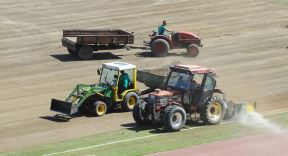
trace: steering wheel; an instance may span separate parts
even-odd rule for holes
[[[105,76],[105,82],[106,82],[106,84],[108,85],[109,88],[112,88],[112,90],[115,90],[115,87],[113,86],[113,84],[110,83],[107,81],[107,75]],[[107,73],[108,74],[108,73]]]

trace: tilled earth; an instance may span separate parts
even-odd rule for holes
[[[74,0],[1,0],[0,5],[0,84],[1,88],[0,93],[0,152],[8,151],[84,136],[120,129],[122,124],[134,122],[130,113],[112,113],[100,118],[82,116],[73,119],[68,122],[60,122],[48,120],[56,113],[49,111],[51,98],[63,99],[67,96],[77,83],[95,83],[99,79],[96,71],[104,62],[115,61],[125,61],[136,65],[142,69],[155,68],[169,64],[176,61],[189,64],[199,64],[215,68],[219,76],[217,85],[226,93],[228,98],[237,101],[257,101],[258,111],[263,112],[287,108],[288,94],[288,21],[287,3],[280,0],[224,0],[220,1],[208,0],[199,1],[193,0],[120,0],[116,1],[108,0],[88,1]],[[200,49],[200,55],[196,58],[185,57],[185,49],[175,50],[166,58],[155,58],[150,56],[148,51],[134,50],[127,51],[123,50],[108,51],[96,53],[93,60],[87,61],[80,61],[71,57],[61,45],[62,30],[72,28],[119,28],[131,32],[135,32],[135,45],[142,45],[142,41],[148,39],[148,34],[160,24],[163,19],[167,19],[169,28],[175,30],[191,31],[199,35],[202,39],[204,47]]]

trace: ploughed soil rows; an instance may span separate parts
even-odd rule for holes
[[[95,83],[98,79],[96,70],[100,67],[101,63],[112,61],[127,61],[143,69],[155,68],[170,64],[176,61],[183,63],[198,64],[215,68],[219,76],[218,86],[233,100],[257,101],[260,112],[287,108],[288,78],[288,52],[287,5],[281,1],[263,0],[225,0],[217,2],[213,0],[198,1],[194,0],[130,0],[108,1],[100,0],[96,1],[60,0],[39,1],[35,0],[20,0],[16,1],[2,0],[0,4],[0,32],[1,36],[0,43],[0,106],[0,152],[7,151],[89,135],[122,128],[121,124],[134,122],[130,113],[112,113],[100,118],[80,116],[67,122],[58,122],[51,119],[55,113],[49,111],[51,98],[64,99],[77,83]],[[196,58],[185,57],[185,49],[175,50],[167,58],[152,58],[148,51],[134,50],[127,51],[119,50],[95,53],[93,61],[80,61],[71,57],[61,45],[60,41],[63,29],[74,28],[119,28],[131,32],[135,32],[135,45],[142,45],[142,40],[148,40],[148,34],[160,24],[164,18],[169,22],[169,29],[191,31],[197,34],[202,38],[204,47],[200,49],[200,55]]]

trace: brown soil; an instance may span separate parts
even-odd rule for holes
[[[121,128],[121,124],[134,122],[130,113],[118,113],[110,114],[100,118],[88,117],[79,117],[66,122],[57,122],[46,119],[56,114],[49,110],[51,98],[63,99],[67,96],[77,83],[92,83],[97,82],[97,69],[102,63],[116,60],[129,62],[143,69],[154,68],[177,61],[184,63],[205,65],[210,67],[214,67],[220,76],[218,86],[222,88],[232,100],[257,101],[260,112],[287,108],[288,95],[288,59],[287,42],[288,38],[287,27],[287,6],[279,1],[265,0],[224,0],[220,1],[208,0],[204,1],[190,0],[129,0],[107,1],[101,0],[95,1],[89,0],[84,2],[76,0],[67,1],[51,0],[42,1],[34,0],[21,0],[17,1],[1,0],[0,5],[0,25],[1,29],[0,50],[0,96],[1,107],[0,112],[0,152],[8,151],[57,141],[85,136]],[[204,45],[197,58],[190,58],[185,56],[186,49],[174,50],[170,56],[163,58],[153,58],[147,51],[133,50],[128,51],[122,50],[110,51],[95,54],[92,61],[78,61],[69,55],[66,49],[62,47],[60,41],[63,29],[76,28],[119,28],[131,32],[135,32],[135,45],[142,45],[142,40],[148,39],[148,34],[160,24],[163,19],[167,19],[169,28],[176,30],[192,31],[201,37]]]

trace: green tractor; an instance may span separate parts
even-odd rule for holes
[[[52,98],[50,110],[62,113],[68,115],[72,115],[78,112],[92,114],[97,116],[101,116],[105,115],[107,111],[112,109],[121,108],[127,111],[132,111],[135,105],[139,99],[139,91],[137,87],[136,78],[136,66],[128,63],[117,61],[119,62],[114,62],[106,63],[102,64],[102,68],[97,71],[100,76],[99,84],[86,85],[88,84],[78,84],[66,99],[65,101],[58,100]],[[125,82],[128,82],[128,88],[127,86],[123,88],[123,83],[121,77],[123,73],[127,75],[128,80]]]

